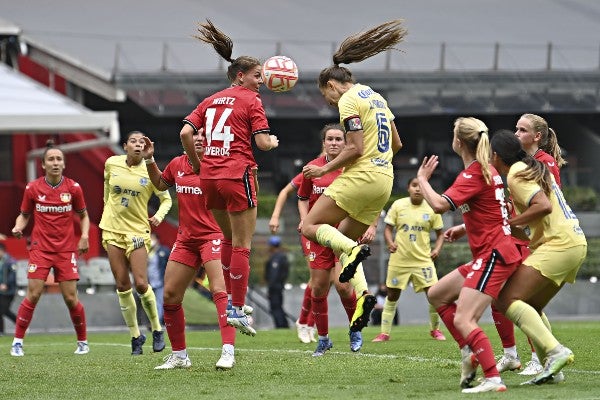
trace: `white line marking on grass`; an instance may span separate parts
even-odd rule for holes
[[[451,364],[460,365],[460,361],[452,359],[436,358],[428,358],[420,356],[410,356],[390,354],[353,353],[347,352],[333,351],[329,350],[328,353],[337,355],[357,357],[363,357],[385,359],[402,359],[414,362]],[[247,348],[239,349],[238,347],[237,351],[259,353],[263,352],[297,354],[311,354],[314,352],[309,350],[287,349],[251,349]],[[131,344],[113,343],[92,342],[90,347],[99,346],[122,347],[129,348]],[[600,375],[600,371],[592,370],[582,370],[567,368],[568,373],[596,375]],[[204,351],[211,351],[220,352],[223,348],[203,347],[187,347],[187,350]],[[47,347],[49,344],[28,344],[27,347]],[[53,343],[49,345],[72,345],[62,342],[60,343]]]

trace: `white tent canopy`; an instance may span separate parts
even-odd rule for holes
[[[0,134],[9,134],[15,132],[42,133],[55,132],[100,132],[107,133],[111,143],[119,143],[120,136],[117,112],[112,111],[104,112],[93,112],[68,98],[53,91],[5,65],[0,63]]]

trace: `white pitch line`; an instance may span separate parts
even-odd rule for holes
[[[411,356],[388,354],[379,354],[342,352],[329,350],[328,353],[331,354],[346,356],[375,358],[386,359],[402,359],[415,362],[428,362],[450,364],[460,365],[460,361],[451,359],[437,358],[428,358],[420,356]],[[246,352],[252,352],[256,353],[261,352],[283,353],[294,354],[312,354],[312,350],[284,349],[251,349],[247,348],[239,349],[238,347],[237,351]],[[90,347],[97,346],[126,347],[130,348],[130,344],[112,343],[92,342]],[[570,369],[566,370],[570,373],[600,375],[600,371],[588,370]],[[223,348],[203,347],[187,347],[187,350],[204,351],[211,351],[220,352]],[[49,344],[28,344],[27,347],[47,347]],[[65,343],[54,343],[50,345],[68,345]]]

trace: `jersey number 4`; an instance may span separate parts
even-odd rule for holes
[[[231,133],[231,126],[226,125],[228,117],[229,117],[233,110],[229,107],[224,109],[216,124],[214,124],[217,108],[208,108],[205,113],[205,131],[204,133],[206,137],[208,146],[213,146],[212,141],[222,141],[223,143],[222,147],[226,149],[230,149],[230,144],[234,139],[234,134]]]

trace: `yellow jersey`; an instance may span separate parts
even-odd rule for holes
[[[346,134],[352,131],[363,130],[364,149],[363,155],[350,165],[346,166],[344,171],[371,171],[381,173],[393,178],[393,168],[392,163],[393,153],[391,144],[392,134],[391,124],[394,119],[392,112],[388,107],[387,102],[382,96],[369,87],[361,84],[355,84],[346,92],[342,95],[338,103],[341,125],[345,128]]]
[[[127,166],[126,161],[126,155],[110,156],[105,163],[104,174],[104,207],[99,227],[103,230],[124,233],[133,233],[150,232],[148,209],[148,203],[153,193],[160,199],[160,207],[154,216],[159,220],[162,221],[172,205],[171,197],[168,191],[158,191],[150,181],[146,166],[143,160],[137,165]]]
[[[409,267],[415,267],[432,266],[433,262],[430,256],[431,250],[430,232],[443,229],[443,221],[440,214],[436,214],[426,201],[422,201],[421,205],[413,205],[409,197],[396,200],[390,208],[384,220],[385,223],[394,227],[396,231],[394,240],[398,247],[395,253],[390,253],[390,264],[396,266],[401,265]]]
[[[579,225],[579,221],[565,200],[562,192],[552,176],[552,190],[549,197],[552,207],[552,212],[542,218],[530,223],[525,229],[530,239],[529,247],[534,250],[543,244],[556,249],[565,249],[575,246],[587,244],[585,236]],[[518,162],[511,166],[507,176],[508,187],[511,193],[517,213],[520,214],[528,208],[531,200],[542,189],[535,181],[527,181],[520,178],[515,178],[515,174],[527,168],[526,163]]]

